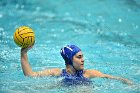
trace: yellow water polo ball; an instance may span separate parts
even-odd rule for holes
[[[30,27],[26,26],[22,26],[18,28],[17,28],[15,32],[14,33],[14,37],[13,35],[14,41],[19,47],[25,48],[29,46],[30,45],[34,44],[35,42],[35,35],[33,31]]]

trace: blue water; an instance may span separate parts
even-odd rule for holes
[[[0,93],[30,93],[34,92],[39,93],[71,93],[69,92],[78,93],[140,93],[140,28],[140,1],[138,0],[77,0],[13,0],[1,0],[0,3]],[[63,87],[59,84],[62,78],[50,77],[32,78],[28,77],[24,77],[21,67],[20,60],[20,48],[16,46],[13,40],[13,34],[16,28],[23,25],[30,26],[34,30],[36,37],[36,42],[32,50],[30,50],[28,54],[30,63],[34,71],[37,71],[49,68],[53,68],[57,67],[61,68],[65,68],[64,62],[59,53],[61,47],[67,44],[75,44],[80,47],[83,51],[85,59],[85,69],[95,69],[107,74],[124,77],[129,79],[133,81],[135,85],[129,86],[124,84],[119,81],[107,79],[96,78],[90,79],[93,81],[93,85],[89,86]]]

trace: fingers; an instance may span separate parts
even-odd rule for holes
[[[129,85],[132,85],[133,83],[133,82],[127,79],[123,79],[123,82]]]
[[[35,42],[27,47],[29,48],[27,49],[30,49],[34,46]]]
[[[32,49],[34,44],[33,44],[31,45],[30,45],[26,48],[21,48],[21,52],[28,52],[29,49],[30,51],[31,47]]]

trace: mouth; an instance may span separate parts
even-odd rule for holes
[[[80,64],[83,65],[85,64]]]

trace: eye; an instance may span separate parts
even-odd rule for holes
[[[80,59],[82,57],[80,56],[76,57]]]
[[[79,59],[80,59],[84,56],[80,55],[76,57],[78,58]]]

